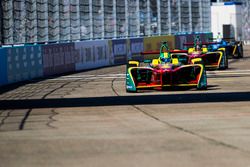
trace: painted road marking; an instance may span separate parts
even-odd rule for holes
[[[102,79],[125,79],[126,75],[127,74],[121,73],[117,73],[115,74],[96,74],[98,75],[90,74],[74,75],[62,76],[57,78],[49,79],[50,80],[85,80]],[[249,75],[250,77],[250,70],[226,70],[224,71],[207,71],[207,77],[217,77],[224,76],[228,77],[233,76],[245,76]]]

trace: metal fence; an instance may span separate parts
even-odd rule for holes
[[[0,38],[1,44],[6,44],[29,43],[55,41],[69,41],[95,39],[118,38],[140,36],[148,36],[172,34],[179,32],[210,31],[210,0],[1,0],[1,17],[0,22],[1,30]]]

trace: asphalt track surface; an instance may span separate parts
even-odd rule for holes
[[[125,93],[125,66],[118,66],[99,69],[45,79],[33,81],[1,88],[0,93],[0,167],[43,167],[47,166],[56,167],[111,167],[160,166],[183,167],[213,167],[217,166],[238,167],[245,167],[250,166],[250,48],[248,45],[245,49],[245,57],[241,59],[230,59],[228,70],[208,71],[208,89],[201,91],[195,89],[158,91],[153,89],[136,93]]]

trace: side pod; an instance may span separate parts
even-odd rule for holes
[[[202,70],[201,74],[197,87],[198,90],[206,90],[207,88],[207,81],[206,68],[205,70],[204,65],[200,65],[202,66]]]
[[[221,60],[219,69],[227,69],[228,67],[228,56],[226,50],[226,48],[220,48],[219,47],[218,52],[222,52],[222,60]]]
[[[127,68],[132,67],[138,67],[140,63],[139,62],[139,61],[130,60],[129,62],[128,60]]]
[[[127,65],[126,72],[126,91],[129,92],[134,92],[138,91],[136,89],[135,81],[134,83],[133,77],[131,73],[131,69],[135,67],[138,67],[139,65],[139,61],[129,61]]]

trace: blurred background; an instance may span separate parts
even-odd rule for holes
[[[219,32],[225,35],[246,41],[250,40],[249,10],[249,0],[238,0],[232,1],[212,0],[1,0],[0,17],[1,15],[0,24],[1,28],[0,39],[0,45],[31,43],[42,43],[64,41],[75,41],[101,39],[108,39],[147,36],[154,36],[183,33],[200,32],[212,32],[216,34]],[[220,10],[230,6],[230,10],[226,16],[222,14],[226,10]],[[224,23],[225,18],[230,18]],[[227,32],[226,35],[223,31]]]

